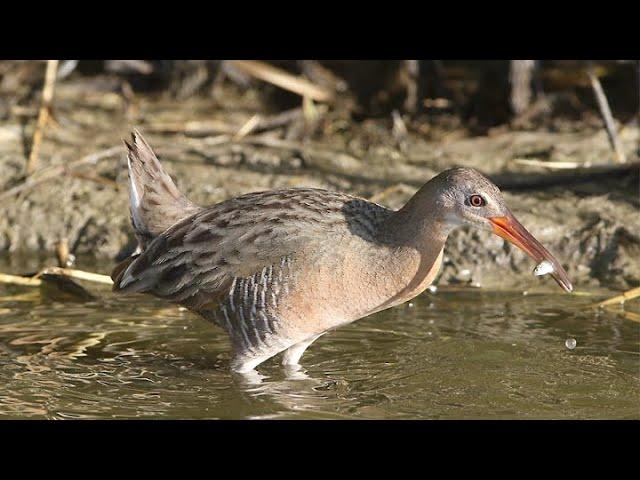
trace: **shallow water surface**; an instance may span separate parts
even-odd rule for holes
[[[229,372],[230,347],[223,331],[190,313],[147,296],[120,297],[112,295],[108,288],[85,284],[97,299],[77,301],[42,293],[38,289],[0,285],[0,418],[228,418],[348,419],[581,418],[640,418],[640,327],[637,303],[628,303],[624,311],[596,311],[583,308],[604,296],[572,296],[556,293],[489,292],[478,289],[441,289],[435,294],[426,293],[411,302],[326,334],[313,344],[302,358],[302,371],[284,371],[276,359],[263,364],[256,375],[248,377]],[[578,344],[569,350],[564,342],[573,338]]]

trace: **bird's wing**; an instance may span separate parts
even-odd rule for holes
[[[235,198],[208,208],[176,223],[153,240],[144,252],[124,262],[113,271],[114,290],[126,292],[146,292],[197,309],[216,302],[229,291],[234,279],[250,277],[266,267],[280,265],[284,258],[290,259],[298,253],[307,252],[320,242],[330,242],[346,230],[343,209],[345,196],[312,189],[294,189],[283,191],[263,192]]]

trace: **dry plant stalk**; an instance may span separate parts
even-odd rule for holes
[[[232,140],[237,142],[251,133],[252,133],[255,128],[260,124],[261,118],[259,114],[255,114],[239,129],[233,137]]]
[[[551,169],[567,169],[572,170],[580,168],[587,168],[591,166],[585,163],[583,164],[576,162],[554,161],[544,161],[535,159],[517,158],[512,161],[515,163],[527,166],[533,166]]]
[[[28,286],[41,286],[42,280],[38,278],[30,277],[26,277],[14,275],[0,273],[0,283]]]
[[[111,285],[114,284],[110,276],[75,269],[56,267],[47,267],[36,274],[34,278],[38,278],[46,274],[50,274],[59,275],[82,280]]]
[[[315,101],[322,102],[331,102],[334,97],[332,92],[324,88],[314,84],[303,78],[292,74],[261,61],[241,60],[234,60],[229,62],[237,69],[249,75],[297,94],[303,97],[308,97]]]
[[[640,297],[640,287],[636,287],[621,294],[593,305],[590,305],[591,308],[599,308],[611,305],[623,304],[625,302],[631,300],[635,298]]]
[[[75,269],[56,267],[46,267],[32,277],[27,277],[0,273],[0,283],[28,286],[41,286],[42,282],[41,276],[47,274],[58,275],[76,279],[111,285],[113,282],[109,276]]]
[[[260,131],[268,131],[289,125],[303,115],[301,108],[293,108],[270,116],[254,115],[241,125],[228,124],[217,120],[205,121],[171,122],[158,122],[148,124],[145,128],[146,132],[159,133],[182,134],[188,136],[192,136],[205,138],[217,135],[220,139],[225,138],[229,141],[237,141],[250,134]]]
[[[640,315],[636,313],[632,312],[622,312],[622,315],[628,320],[633,321],[637,323],[640,323]]]
[[[617,133],[610,107],[600,82],[592,67],[587,70],[587,74],[591,83],[605,126],[609,141],[614,152],[617,163],[626,163],[626,155],[625,155]]]
[[[50,106],[52,101],[58,65],[59,60],[48,60],[46,68],[45,79],[41,102],[35,131],[33,137],[31,151],[26,166],[26,174],[31,175],[37,169],[40,146],[43,138],[44,130],[49,119],[50,113]]]

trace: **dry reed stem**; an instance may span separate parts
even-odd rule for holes
[[[622,314],[624,317],[624,318],[637,323],[640,323],[640,314],[639,314],[632,312],[622,312]]]
[[[238,141],[250,134],[260,124],[261,118],[259,114],[255,114],[239,129],[232,139],[234,141]]]
[[[614,152],[617,163],[626,163],[626,156],[624,152],[617,133],[610,107],[603,89],[599,80],[592,67],[587,70],[587,74],[591,83],[605,126],[609,141]]]
[[[37,122],[33,137],[31,151],[26,166],[26,175],[31,175],[37,169],[38,163],[40,146],[42,141],[45,128],[50,115],[50,106],[52,101],[58,65],[59,60],[48,60],[45,75],[45,80]]]
[[[319,102],[329,102],[333,101],[334,97],[333,93],[327,89],[314,84],[301,77],[293,75],[281,69],[260,61],[244,60],[234,60],[229,62],[237,69],[249,75],[297,94],[303,97],[308,97]]]
[[[56,267],[46,267],[32,277],[19,276],[15,275],[0,273],[0,283],[37,287],[42,285],[42,276],[47,274],[64,276],[71,278],[110,285],[114,284],[109,276],[75,269]]]
[[[583,167],[588,169],[589,165],[576,162],[549,161],[545,161],[533,159],[517,158],[513,160],[513,162],[521,165],[541,167],[551,169],[575,169]]]
[[[28,286],[41,286],[42,280],[37,278],[31,277],[26,277],[7,274],[0,273],[0,283]]]
[[[145,131],[149,133],[177,133],[195,136],[207,136],[219,134],[233,134],[237,133],[238,127],[218,120],[210,120],[206,121],[190,121],[184,122],[174,121],[153,123],[146,126]]]
[[[594,308],[599,308],[604,307],[610,305],[614,305],[623,304],[627,301],[631,300],[635,298],[640,297],[640,287],[636,287],[621,294],[600,302],[595,304],[589,305],[589,307]]]
[[[244,124],[240,126],[215,120],[208,121],[164,122],[151,123],[145,127],[146,132],[157,133],[182,134],[188,136],[194,136],[201,137],[206,139],[211,137],[223,139],[230,142],[234,136],[239,134],[243,129],[247,129],[252,126],[251,130],[246,133],[243,132],[242,138],[258,131],[268,131],[289,125],[303,115],[302,108],[295,108],[269,116],[260,115],[257,119],[254,120],[255,115],[249,118]]]
[[[59,275],[82,280],[111,285],[114,284],[110,276],[75,269],[56,267],[46,267],[37,273],[34,278],[38,278],[46,274],[50,274]]]

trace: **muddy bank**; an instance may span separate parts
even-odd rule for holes
[[[317,105],[313,112],[292,111],[280,120],[249,91],[241,95],[232,89],[216,101],[195,97],[179,102],[162,97],[137,97],[133,105],[125,105],[116,93],[83,91],[72,84],[61,84],[56,91],[55,120],[47,129],[41,149],[41,167],[66,166],[49,179],[45,170],[33,178],[46,180],[14,195],[0,197],[0,252],[5,255],[42,253],[54,265],[55,245],[66,237],[75,255],[98,257],[102,262],[124,256],[133,249],[133,236],[129,227],[124,149],[115,149],[133,126],[140,127],[180,187],[195,203],[211,204],[245,192],[282,187],[312,186],[349,192],[394,208],[401,206],[421,184],[443,169],[458,166],[472,166],[506,184],[505,198],[522,223],[560,258],[577,286],[602,285],[612,288],[629,288],[640,284],[640,213],[638,168],[630,168],[616,175],[603,174],[584,182],[557,182],[550,186],[537,180],[550,170],[530,162],[573,162],[586,165],[610,163],[611,151],[599,122],[564,123],[562,128],[529,131],[501,128],[474,138],[454,121],[416,124],[385,118],[355,122],[340,112],[327,112]],[[540,282],[531,278],[532,262],[501,239],[484,232],[462,230],[454,233],[448,241],[440,283],[469,283],[490,287],[533,286]],[[0,192],[22,187],[26,145],[33,132],[33,111],[0,120]],[[630,162],[636,162],[640,134],[636,123],[623,127],[620,137]],[[95,162],[75,168],[73,163],[98,152]],[[260,116],[248,133],[242,132],[257,112]],[[534,179],[527,188],[517,187],[522,178]]]

